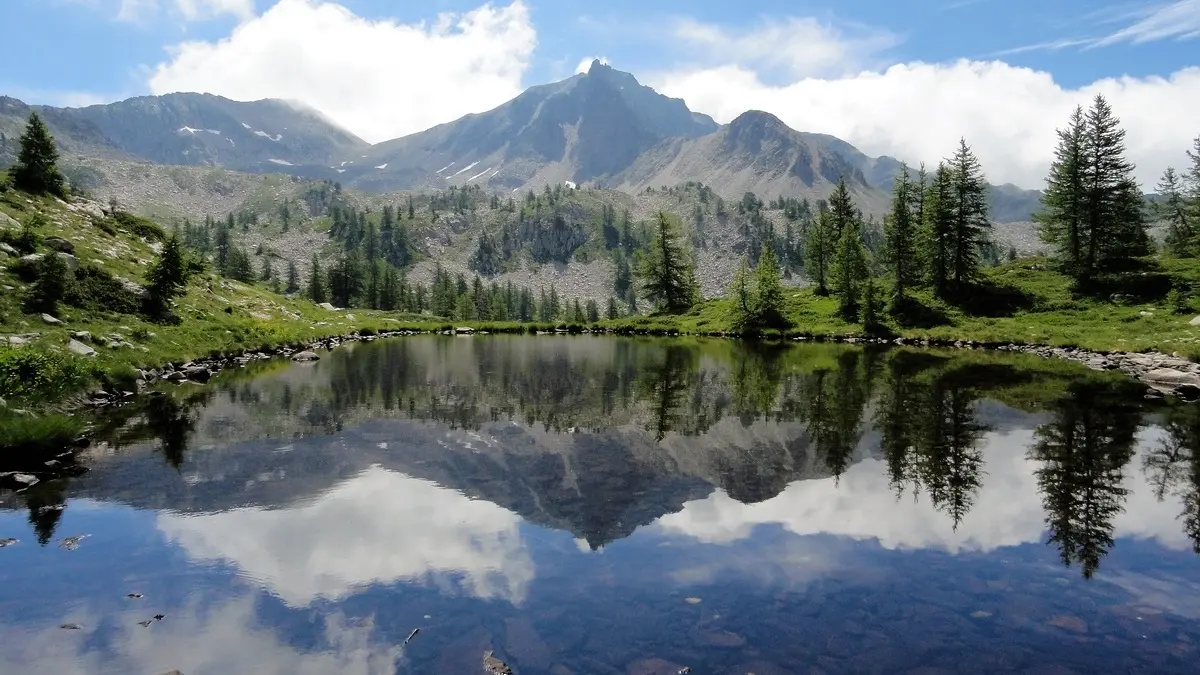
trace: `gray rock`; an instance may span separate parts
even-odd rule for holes
[[[42,321],[47,324],[54,325],[62,325],[63,323],[61,320],[48,314],[43,313],[41,316]]]
[[[75,252],[75,245],[71,242],[60,237],[46,237],[43,243],[49,248],[53,250],[65,253],[72,254]]]
[[[459,334],[470,334],[475,332],[473,328],[469,327],[455,327],[455,332]]]
[[[0,228],[11,228],[15,229],[20,228],[20,223],[11,217],[0,211]]]
[[[169,381],[180,381],[186,379],[186,374],[180,371],[172,371],[174,372],[167,373],[162,379]]]
[[[1191,387],[1200,393],[1200,374],[1185,372],[1169,368],[1158,368],[1140,375],[1141,379],[1150,386],[1166,393],[1177,393],[1186,394],[1192,391]]]
[[[71,337],[78,340],[90,342],[92,339],[92,334],[88,331],[73,331],[69,333]]]
[[[302,351],[295,354],[291,357],[293,361],[306,362],[319,360],[320,357],[314,352],[305,350],[307,351]]]
[[[93,356],[97,353],[95,349],[74,339],[70,339],[68,343],[68,350],[75,354],[83,356]]]
[[[12,479],[27,486],[31,486],[38,483],[39,479],[32,475],[21,473],[12,474]]]
[[[338,308],[327,302],[322,302],[324,303],[319,303],[319,306],[329,311],[338,311]]]
[[[0,241],[0,254],[3,254],[8,257],[15,258],[19,258],[20,256],[19,252],[14,248],[8,244]]]
[[[1200,326],[1200,314],[1189,321],[1189,325],[1194,326]]]
[[[28,344],[29,340],[25,337],[19,336],[14,335],[7,338],[8,344],[15,346],[22,346]]]

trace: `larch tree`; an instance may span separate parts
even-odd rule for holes
[[[836,251],[832,263],[832,274],[834,290],[838,296],[840,313],[847,318],[857,316],[862,286],[868,275],[867,256],[862,237],[861,224],[855,217],[841,231]]]
[[[694,270],[679,240],[679,234],[664,212],[659,212],[657,220],[656,234],[638,269],[638,275],[642,282],[642,295],[667,313],[676,314],[689,310],[696,300],[697,292]]]

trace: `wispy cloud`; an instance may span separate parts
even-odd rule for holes
[[[1147,7],[1120,6],[1096,11],[1083,18],[1098,24],[1127,24],[1122,27],[1104,35],[1081,38],[1067,38],[1020,46],[991,53],[992,57],[1039,51],[1055,51],[1066,48],[1075,47],[1085,50],[1116,45],[1121,43],[1142,44],[1170,39],[1181,40],[1200,38],[1200,0],[1176,0]]]

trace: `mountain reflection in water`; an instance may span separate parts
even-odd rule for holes
[[[268,363],[140,401],[97,418],[89,472],[0,497],[0,536],[22,540],[0,551],[0,672],[73,673],[478,673],[487,648],[520,673],[710,673],[1006,672],[1021,673],[1194,672],[1200,638],[1200,407],[1143,399],[1141,386],[1118,375],[1009,354],[578,337],[481,337],[383,340],[335,350],[314,364]],[[57,545],[62,536],[91,533],[74,551]],[[138,622],[160,612],[167,617],[144,628]]]

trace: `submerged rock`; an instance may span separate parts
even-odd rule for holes
[[[306,362],[319,360],[320,357],[314,352],[305,350],[307,351],[302,351],[295,354],[291,357],[293,361]]]

